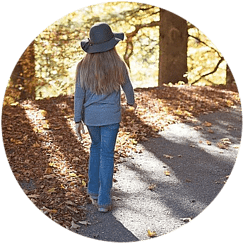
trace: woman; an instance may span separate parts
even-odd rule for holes
[[[76,125],[76,131],[79,138],[81,138],[81,131],[83,131],[83,122],[86,124],[91,138],[91,142],[89,164],[89,173],[88,192],[93,202],[97,199],[98,211],[103,212],[108,212],[111,208],[111,196],[110,194],[112,185],[114,162],[114,150],[121,117],[120,94],[120,86],[124,91],[128,105],[136,107],[133,89],[129,78],[128,71],[125,64],[116,52],[115,47],[124,37],[124,33],[113,33],[110,27],[105,23],[101,23],[93,26],[90,30],[90,38],[82,41],[81,44],[82,49],[87,53],[78,65],[76,75],[76,84],[74,104],[74,118]]]

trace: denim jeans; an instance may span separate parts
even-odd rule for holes
[[[88,130],[91,138],[91,142],[89,164],[89,169],[88,176],[89,174],[88,189],[88,193],[91,197],[96,198],[98,197],[98,205],[101,207],[107,207],[111,205],[111,197],[110,193],[111,191],[113,178],[114,160],[114,151],[116,140],[117,135],[119,128],[119,123],[115,124],[102,126],[88,126]]]

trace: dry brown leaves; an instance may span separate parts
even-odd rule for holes
[[[87,182],[87,168],[88,154],[80,144],[69,125],[69,116],[73,113],[65,102],[73,103],[71,99],[61,97],[53,99],[31,102],[32,101],[25,102],[15,106],[5,106],[3,109],[2,122],[3,120],[3,136],[6,153],[13,172],[16,178],[20,184],[34,181],[34,186],[30,190],[24,189],[27,195],[36,206],[55,221],[65,227],[70,228],[72,221],[82,221],[85,217],[85,212],[83,207],[87,202],[87,197],[85,189]]]
[[[34,204],[48,216],[61,225],[70,229],[79,222],[85,222],[85,206],[89,201],[86,191],[88,180],[88,163],[90,139],[88,133],[84,134],[82,143],[78,140],[74,132],[73,111],[73,97],[59,96],[59,97],[35,101],[16,102],[9,106],[3,106],[2,123],[3,138],[7,157],[14,174],[19,183],[33,182],[34,186],[23,190]],[[138,142],[146,140],[150,137],[156,137],[158,132],[171,123],[190,121],[199,114],[226,108],[240,104],[238,92],[218,88],[189,86],[164,86],[160,88],[136,89],[135,94],[138,106],[136,111],[130,108],[126,108],[123,113],[115,151],[115,161],[120,163],[120,158],[129,156],[133,152],[143,152],[137,148]],[[126,103],[122,96],[122,104]],[[223,146],[227,145],[225,140]]]

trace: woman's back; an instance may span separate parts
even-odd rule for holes
[[[121,59],[114,46],[114,48],[108,51],[99,53],[93,53],[91,54],[87,53],[83,60],[78,64],[76,75],[80,82],[81,87],[87,90],[89,90],[96,94],[108,94],[114,91],[118,91],[120,87],[125,81],[125,79],[128,73],[125,63]]]

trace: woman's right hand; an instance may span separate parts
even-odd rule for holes
[[[76,133],[79,139],[82,140],[82,135],[80,134],[85,133],[83,122],[82,121],[80,122],[75,124],[75,127]]]
[[[137,107],[137,104],[135,102],[133,105],[127,104],[129,107],[133,107],[135,111]]]
[[[137,103],[134,103],[133,105],[134,109],[135,111],[137,107]]]

